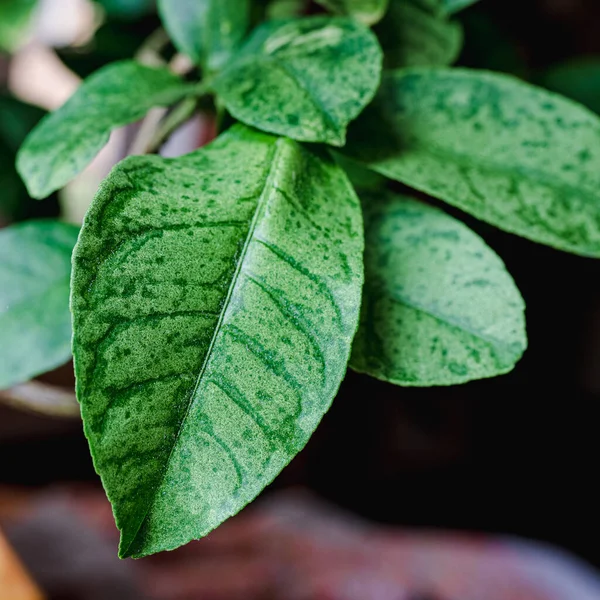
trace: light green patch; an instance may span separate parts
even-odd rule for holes
[[[172,161],[154,156],[129,158],[116,167],[102,186],[86,218],[74,256],[72,296],[77,392],[93,457],[114,510],[121,536],[120,555],[138,557],[175,547],[205,535],[252,500],[304,446],[329,406],[344,375],[358,321],[363,272],[363,230],[360,204],[342,170],[326,157],[321,158],[289,140],[270,137],[238,126],[203,149]]]
[[[394,72],[385,77],[376,100],[350,130],[349,143],[344,150],[382,174],[443,200],[499,228],[560,249],[587,256],[600,256],[600,119],[582,106],[506,75],[474,70],[423,68]]]
[[[30,134],[20,150],[17,159],[17,168],[28,188],[30,194],[35,198],[44,198],[54,191],[61,188],[86,167],[107,142],[112,130],[140,119],[154,106],[167,106],[176,102],[191,92],[192,88],[165,69],[151,68],[129,60],[110,64],[85,80],[72,97],[57,111],[46,116]]]
[[[511,370],[527,347],[523,300],[501,260],[474,232],[442,211],[412,199],[387,192],[363,193],[366,232],[365,247],[365,284],[360,327],[354,342],[351,365],[356,370],[396,384],[410,386],[452,385],[505,373]]]
[[[379,83],[381,67],[381,51],[375,37],[365,26],[346,18],[312,17],[288,21],[268,22],[257,29],[248,42],[214,82],[215,90],[231,114],[240,121],[266,131],[287,136],[298,141],[323,142],[339,146],[344,144],[346,125],[357,116],[373,97]]]
[[[158,10],[165,27],[177,48],[183,53],[188,55],[195,63],[203,66],[210,72],[222,67],[242,40],[248,27],[250,14],[250,0],[158,0]]]
[[[25,42],[35,8],[37,4],[37,0],[0,0],[0,51],[12,52]]]
[[[0,230],[0,390],[23,382],[66,363],[71,355],[71,321],[69,309],[69,287],[71,263],[71,254],[77,238],[78,228],[68,224],[49,220],[45,221],[30,221]]]

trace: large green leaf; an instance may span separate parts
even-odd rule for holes
[[[75,93],[60,109],[44,118],[31,133],[20,150],[17,160],[17,167],[31,194],[34,198],[43,198],[63,186],[85,168],[106,143],[112,130],[140,119],[154,106],[166,106],[176,102],[190,92],[191,88],[165,69],[152,68],[130,61],[122,61],[103,68],[86,80]]]
[[[179,50],[192,58],[196,63],[201,64],[211,70],[217,69],[227,62],[231,54],[244,37],[249,23],[250,4],[249,0],[158,0],[158,9],[165,27]]]
[[[351,131],[348,151],[361,158],[376,171],[450,203],[502,229],[557,248],[588,256],[600,256],[600,119],[582,106],[506,75],[462,69],[423,69],[393,72],[384,79],[378,98],[359,120]]]
[[[378,24],[374,30],[378,37],[384,52],[384,64],[386,68],[401,68],[410,66],[447,65],[451,64],[457,59],[462,47],[463,38],[462,29],[459,23],[451,20],[435,6],[428,6],[421,0],[392,0],[388,11],[382,22]]]
[[[337,14],[351,16],[368,25],[372,25],[380,20],[387,10],[388,0],[315,0],[320,4],[329,10]]]
[[[0,230],[0,389],[4,389],[57,367],[68,361],[71,355],[71,319],[69,309],[69,285],[71,265],[71,254],[77,238],[78,228],[67,224],[49,220],[45,221],[30,221]]]
[[[239,120],[255,127],[302,141],[323,142],[339,146],[344,144],[347,123],[358,115],[375,94],[379,82],[381,67],[381,51],[374,35],[363,25],[348,18],[320,16],[289,21],[266,23],[259,27],[231,63],[215,81],[215,89],[231,114]]]
[[[38,0],[0,0],[0,51],[13,51],[26,41],[25,38],[30,24],[31,18]]]
[[[412,199],[387,192],[363,194],[366,230],[365,251],[365,285],[360,327],[354,342],[351,365],[354,369],[397,384],[415,386],[450,385],[506,373],[511,370],[527,347],[523,300],[500,258],[471,230],[442,211]]]
[[[362,222],[360,205],[341,168],[292,142],[238,128],[193,154],[171,160],[153,156],[129,158],[117,167],[102,186],[88,214],[74,256],[72,304],[77,391],[93,456],[122,532],[120,555],[137,557],[178,546],[207,533],[254,498],[305,444],[333,399],[344,373],[358,320],[362,279]]]

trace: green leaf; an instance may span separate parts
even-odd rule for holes
[[[67,362],[71,355],[71,319],[69,309],[69,285],[71,265],[71,254],[77,238],[78,228],[67,224],[49,220],[45,221],[30,221],[0,230],[0,390],[23,382]]]
[[[579,102],[600,115],[600,59],[588,59],[567,62],[553,67],[544,73],[540,81],[541,85]]]
[[[365,248],[365,283],[360,327],[354,342],[351,363],[353,369],[396,384],[410,386],[452,385],[505,373],[511,370],[527,347],[523,300],[500,258],[471,230],[442,211],[407,197],[384,192],[363,194],[366,233]]]
[[[154,0],[97,0],[110,16],[129,19],[139,18],[150,12],[154,6]]]
[[[388,4],[388,0],[315,0],[320,4],[330,11],[337,14],[350,16],[362,22],[367,25],[371,25],[379,21],[384,15],[387,9]]]
[[[15,50],[24,42],[34,10],[37,4],[37,0],[0,0],[0,51],[4,51],[11,52]]]
[[[120,555],[138,557],[178,546],[206,534],[253,499],[304,446],[333,399],[345,371],[358,319],[363,272],[362,265],[363,234],[360,205],[342,170],[329,159],[321,159],[290,140],[274,138],[239,127],[194,154],[171,160],[153,156],[129,158],[116,167],[102,186],[88,214],[74,256],[72,300],[77,391],[94,460],[114,509],[121,536]]]
[[[244,37],[249,23],[250,11],[250,0],[158,0],[158,9],[165,27],[178,49],[189,56],[195,62],[204,66],[210,71],[218,69],[224,65]]]
[[[462,28],[458,22],[451,21],[436,7],[427,6],[422,0],[392,0],[388,12],[383,20],[374,30],[378,37],[384,52],[384,64],[387,69],[411,66],[443,66],[451,64],[458,58],[462,47],[463,37]]]
[[[62,187],[86,167],[106,143],[112,130],[140,119],[154,106],[166,106],[176,102],[189,93],[192,88],[181,81],[167,70],[148,67],[131,61],[122,61],[103,68],[86,80],[75,93],[60,109],[44,118],[27,138],[18,155],[17,168],[26,184],[31,195],[36,198],[43,198]]]
[[[240,121],[269,132],[287,136],[300,141],[324,142],[338,146],[344,145],[347,124],[358,115],[374,95],[379,83],[381,67],[381,53],[377,40],[368,28],[351,19],[318,16],[290,21],[266,23],[259,27],[247,43],[214,83],[215,89],[231,114]]]
[[[453,14],[462,10],[474,4],[480,0],[442,0],[442,5],[444,10],[449,14]]]
[[[294,18],[302,15],[306,7],[306,0],[271,0],[267,5],[265,13],[267,19],[285,19]]]
[[[556,248],[588,256],[600,256],[600,119],[579,105],[509,76],[465,69],[423,69],[398,71],[386,77],[376,100],[351,130],[347,150],[378,172],[449,203],[499,228]]]

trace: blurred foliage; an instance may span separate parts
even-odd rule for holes
[[[15,50],[22,40],[29,26],[30,20],[37,2],[37,0],[0,0],[0,51],[11,51]]]

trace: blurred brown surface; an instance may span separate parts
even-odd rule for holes
[[[43,600],[43,595],[27,573],[0,530],[0,600]]]

